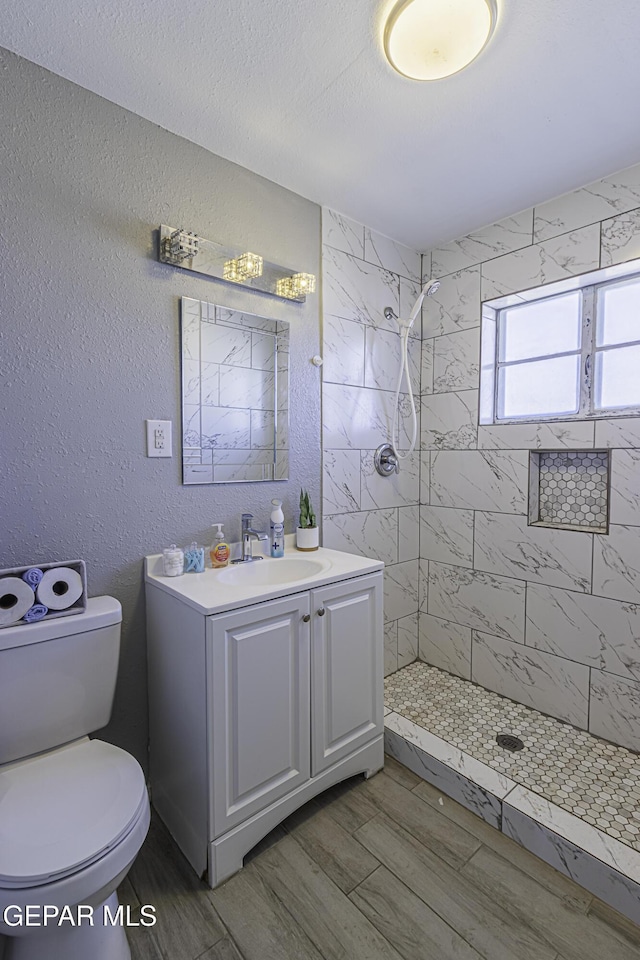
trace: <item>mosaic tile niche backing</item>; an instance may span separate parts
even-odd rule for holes
[[[416,662],[385,678],[385,706],[511,779],[636,850],[640,850],[640,756],[476,685],[421,662]],[[496,734],[512,734],[524,741],[524,749],[512,754],[496,744]]]
[[[530,515],[529,520],[531,524],[602,533],[607,533],[608,524],[609,451],[565,451],[543,451],[530,454]]]

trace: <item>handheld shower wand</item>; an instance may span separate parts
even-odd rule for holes
[[[429,297],[436,293],[440,286],[440,281],[436,279],[430,279],[423,287],[419,296],[418,297],[409,317],[409,327],[413,326],[413,324],[420,310],[425,297]]]
[[[402,329],[406,328],[411,329],[419,312],[425,297],[430,297],[439,289],[441,282],[435,279],[430,279],[423,287],[407,320],[404,320],[396,315],[392,308],[388,307],[384,309],[384,315],[387,320],[394,319]]]
[[[408,361],[408,343],[409,333],[418,315],[425,297],[432,296],[440,286],[440,280],[430,279],[425,283],[407,320],[399,318],[390,307],[385,308],[384,315],[387,320],[395,319],[400,328],[401,348],[401,360],[399,368],[392,422],[392,446],[398,461],[405,459],[413,453],[417,439],[417,417]],[[412,437],[408,450],[403,454],[399,453],[397,438],[398,431],[399,409],[399,401],[403,375],[406,377],[407,386],[410,399],[412,419]]]

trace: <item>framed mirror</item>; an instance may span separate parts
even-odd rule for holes
[[[288,479],[289,443],[288,416],[289,345],[289,324],[183,296],[181,303],[182,431],[183,484],[229,483]]]

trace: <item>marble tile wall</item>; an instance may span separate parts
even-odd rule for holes
[[[593,422],[532,423],[478,426],[479,347],[482,300],[513,293],[640,256],[640,169],[638,165],[433,250],[423,256],[424,278],[438,276],[442,286],[423,308],[421,382],[419,658],[629,748],[640,751],[640,418],[603,419]],[[598,449],[611,448],[610,526],[608,535],[531,527],[526,523],[529,450]]]
[[[323,245],[323,545],[384,560],[385,675],[416,660],[418,652],[418,592],[420,517],[420,434],[416,452],[402,463],[400,473],[384,479],[374,470],[374,449],[391,439],[391,421],[400,355],[400,340],[395,322],[384,319],[385,306],[407,315],[419,293],[422,273],[421,254],[325,208],[322,217]],[[474,364],[473,343],[467,347],[461,362],[449,351],[441,350],[435,359],[422,352],[419,319],[409,339],[409,361],[415,393],[419,430],[422,375],[431,385],[434,368],[439,383],[466,383],[472,376],[467,368]],[[410,421],[410,404],[403,393],[401,408],[401,448],[405,447]]]

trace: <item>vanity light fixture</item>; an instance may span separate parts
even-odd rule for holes
[[[276,289],[277,295],[289,299],[298,300],[315,291],[316,283],[316,276],[305,273],[299,273],[292,276],[282,278],[277,281]]]
[[[225,261],[223,268],[223,279],[233,282],[239,283],[251,278],[261,277],[263,270],[263,258],[259,255],[249,252],[247,252],[236,258]]]
[[[494,32],[497,19],[497,0],[400,0],[391,11],[386,23],[383,40],[385,53],[391,65],[406,78],[418,80],[437,80],[457,73],[473,61],[485,47]]]
[[[248,251],[242,252],[219,243],[161,223],[159,230],[158,259],[162,262],[181,269],[246,288],[247,290],[301,303],[305,301],[307,295],[315,292],[316,278],[313,274],[295,272],[292,268],[267,261],[260,255]]]

